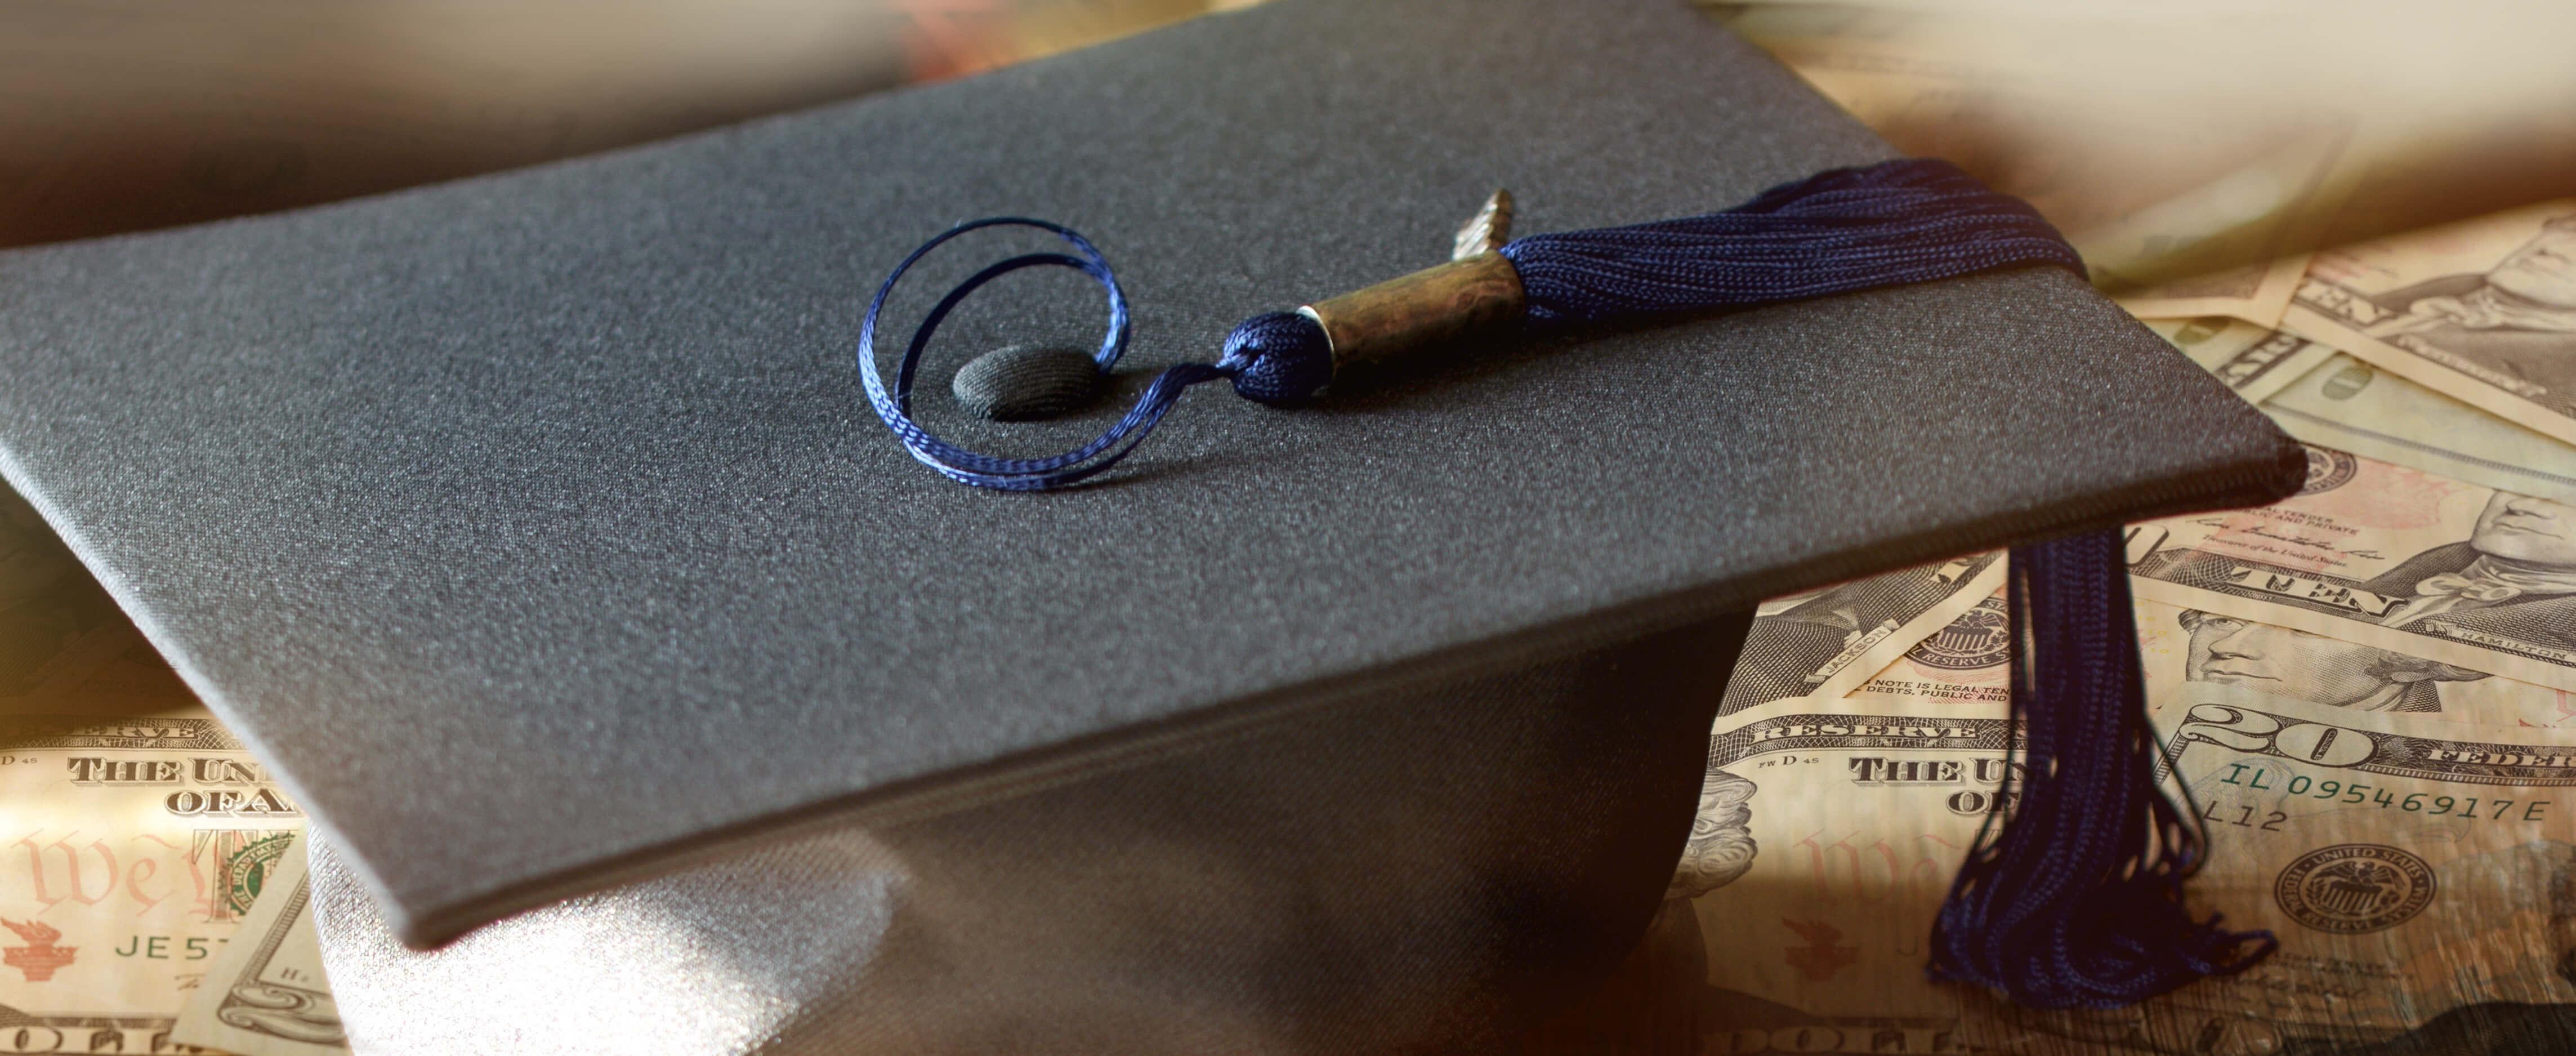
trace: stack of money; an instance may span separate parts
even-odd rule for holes
[[[2315,450],[2306,492],[2269,508],[2135,525],[2130,532],[2137,629],[2155,721],[2174,749],[2176,789],[2205,825],[2211,858],[2192,889],[2200,908],[2279,936],[2282,950],[2255,970],[2114,1014],[2031,1013],[1924,976],[1928,933],[1953,871],[1992,813],[2012,762],[2007,668],[2013,632],[1992,556],[1892,573],[1769,604],[1758,618],[1714,732],[1701,816],[1663,912],[1638,958],[1694,965],[1698,973],[1660,973],[1660,993],[1619,995],[1620,1009],[1664,1007],[1691,1023],[1689,1044],[1632,1046],[1596,1021],[1555,1052],[2097,1053],[2486,1052],[2439,1039],[2500,1029],[2551,1029],[2576,1038],[2576,799],[2556,791],[2576,780],[2576,654],[2566,650],[2576,589],[2483,600],[2420,583],[2493,554],[2512,560],[2557,553],[2576,571],[2576,509],[2327,449]],[[2547,1018],[2547,1026],[2493,1027],[2495,1017]],[[1759,699],[1780,686],[1809,687],[1794,697]]]

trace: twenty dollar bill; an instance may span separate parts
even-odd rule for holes
[[[2575,1003],[2576,920],[2567,907],[2576,890],[2576,748],[2555,744],[2541,731],[2450,724],[2391,713],[2360,713],[2203,683],[2189,686],[2159,710],[2174,767],[2210,831],[2210,858],[2196,882],[2196,896],[2227,912],[2233,926],[2271,929],[2282,941],[2279,953],[2242,976],[2210,980],[2173,995],[2177,1002],[2255,1012],[2283,1020],[2417,1025],[2459,1005],[2481,1002]]]

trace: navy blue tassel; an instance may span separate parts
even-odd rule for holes
[[[2024,201],[1991,191],[1952,164],[1931,159],[1912,159],[1859,168],[1834,170],[1778,187],[1724,212],[1632,226],[1531,236],[1500,247],[1520,275],[1531,321],[1577,323],[1765,304],[1948,278],[2001,268],[2046,264],[2084,274],[2080,260],[2059,234]]]
[[[1988,818],[1936,922],[1930,969],[1935,976],[1991,987],[2033,1007],[2107,1007],[2135,1003],[2203,976],[2243,970],[2274,948],[2269,934],[2229,932],[2185,909],[2180,886],[2202,858],[2197,819],[2174,806],[2155,782],[2159,748],[2148,721],[2118,535],[2100,532],[2013,549],[2010,597],[2020,642],[2010,691],[2027,731],[2008,812]],[[1533,326],[1594,323],[1767,304],[2034,265],[2084,272],[2077,255],[2027,203],[1995,193],[1947,162],[1911,159],[1828,172],[1774,188],[1727,211],[1633,226],[1532,236],[1499,247],[1520,280],[1526,321]],[[913,252],[881,286],[863,325],[857,360],[871,405],[917,459],[961,483],[1013,491],[1065,487],[1115,465],[1163,419],[1185,387],[1226,377],[1245,399],[1290,406],[1312,399],[1333,379],[1332,345],[1318,322],[1301,313],[1265,312],[1236,327],[1217,361],[1166,369],[1124,418],[1087,445],[1048,459],[1001,459],[955,448],[909,418],[915,368],[932,331],[966,293],[1005,272],[1034,265],[1077,268],[1103,284],[1112,324],[1095,359],[1106,372],[1127,344],[1127,306],[1105,259],[1077,233],[1043,221],[1001,218],[960,225]],[[911,341],[891,389],[879,378],[872,341],[883,304],[896,281],[928,250],[962,232],[992,225],[1032,226],[1060,235],[1077,255],[1039,253],[1005,260],[968,279],[938,304]]]
[[[2107,530],[2011,548],[2007,605],[2017,639],[2010,682],[2013,713],[2024,724],[2020,768],[2001,791],[2009,816],[1989,815],[1933,926],[1931,975],[2001,990],[2023,1005],[2042,1008],[2108,1008],[2133,1004],[2205,976],[2241,972],[2278,946],[2269,932],[2226,932],[2217,916],[2197,921],[2184,905],[2182,884],[2204,858],[2198,817],[2177,808],[2157,783],[2162,750],[2149,722],[2120,533]]]

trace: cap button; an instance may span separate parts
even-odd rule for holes
[[[994,421],[1026,421],[1050,418],[1080,410],[1095,400],[1101,392],[1104,374],[1090,353],[1059,347],[1013,345],[982,354],[961,367],[952,378],[952,394],[963,410]]]

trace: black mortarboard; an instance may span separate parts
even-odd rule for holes
[[[1760,54],[1680,5],[1288,0],[1025,66],[616,154],[292,214],[0,255],[0,464],[194,686],[269,761],[324,834],[322,920],[359,1042],[405,1052],[547,1049],[523,1007],[476,1020],[381,1002],[449,957],[513,957],[481,935],[434,955],[373,943],[371,925],[425,947],[534,906],[515,926],[610,936],[635,897],[676,899],[635,941],[693,943],[716,1004],[726,965],[782,987],[752,1051],[1153,1049],[1366,1051],[1460,1043],[1527,1017],[1642,929],[1688,824],[1710,715],[1755,600],[1896,566],[2165,514],[2266,501],[2299,479],[2289,440],[2065,269],[2034,268],[1468,350],[1286,412],[1203,396],[1110,477],[1044,496],[965,489],[917,466],[872,415],[848,360],[867,292],[916,244],[961,219],[1004,212],[1063,220],[1113,259],[1135,315],[1130,371],[1205,358],[1245,315],[1365,286],[1442,259],[1455,226],[1497,185],[1515,191],[1524,230],[1593,228],[1708,212],[1821,170],[1884,161],[1889,149]],[[935,401],[955,363],[1041,330],[1087,346],[1099,293],[1070,279],[997,283],[944,330],[917,412],[945,434],[1028,455],[1098,431],[1118,400],[1067,423],[979,424]],[[940,282],[890,308],[918,320]]]

